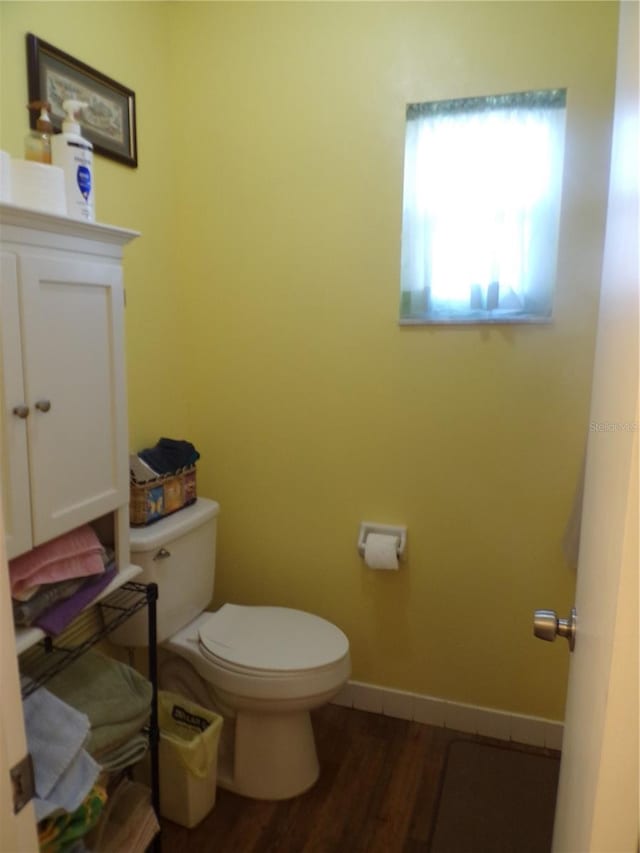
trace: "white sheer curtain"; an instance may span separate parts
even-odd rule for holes
[[[540,319],[550,317],[555,274],[564,146],[565,90],[411,105],[407,112],[403,209],[401,319],[443,322]]]

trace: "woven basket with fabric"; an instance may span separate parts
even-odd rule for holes
[[[130,522],[132,526],[146,526],[194,502],[197,498],[196,485],[196,468],[193,464],[174,473],[165,475],[140,483],[132,478],[130,482]]]

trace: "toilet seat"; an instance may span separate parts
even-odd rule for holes
[[[217,612],[209,614],[198,626],[199,647],[202,655],[217,666],[229,672],[272,679],[280,677],[293,677],[332,668],[349,653],[349,643],[343,632],[333,624],[313,614],[290,608],[225,604]]]
[[[326,695],[328,701],[349,678],[351,669],[348,639],[336,626],[310,614],[285,608],[224,605],[216,613],[204,612],[163,643],[165,648],[190,662],[202,678],[210,684],[225,703],[237,708],[241,703],[258,701],[280,705],[285,701],[296,705]],[[242,641],[231,624],[234,613],[242,618],[252,640]],[[280,626],[271,638],[265,637],[266,625],[275,622]],[[310,633],[300,637],[292,628],[311,625]],[[314,636],[318,641],[318,649],[309,648]],[[271,650],[268,658],[260,643]],[[224,618],[216,625],[217,618],[224,610]],[[290,646],[297,646],[298,650],[290,650]],[[283,665],[294,667],[286,670]]]

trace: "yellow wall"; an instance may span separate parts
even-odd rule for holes
[[[179,327],[180,281],[175,274],[173,179],[167,164],[167,90],[173,69],[164,60],[172,43],[164,3],[124,2],[0,2],[0,147],[15,157],[23,157],[23,140],[28,131],[26,56],[26,32],[32,33],[136,91],[139,168],[134,170],[97,155],[94,160],[97,220],[140,231],[145,235],[126,249],[125,272],[127,291],[127,351],[129,370],[129,406],[132,446],[136,448],[159,431],[171,435],[185,431],[184,397],[176,398],[175,390],[183,373],[183,332]]]
[[[550,646],[531,639],[531,612],[542,605],[566,612],[572,603],[574,579],[560,548],[586,438],[591,366],[602,249],[618,6],[607,3],[182,3],[70,4],[77,20],[70,34],[60,4],[2,4],[2,146],[15,154],[26,128],[23,31],[30,30],[137,90],[141,166],[137,173],[98,159],[98,217],[145,232],[127,256],[131,446],[154,442],[160,434],[191,438],[201,452],[200,491],[221,501],[216,600],[292,605],[321,614],[342,626],[351,639],[355,679],[465,702],[555,718],[562,716],[568,655],[563,643]],[[400,328],[397,322],[404,109],[406,102],[558,86],[569,87],[565,187],[555,321],[548,327]],[[409,525],[409,557],[398,574],[367,572],[355,551],[361,519]]]

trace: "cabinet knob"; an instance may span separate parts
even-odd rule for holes
[[[35,404],[35,408],[42,412],[48,412],[51,407],[51,401],[44,399],[38,400]]]
[[[22,419],[28,418],[29,411],[29,407],[24,404],[18,404],[13,409],[13,414]]]

